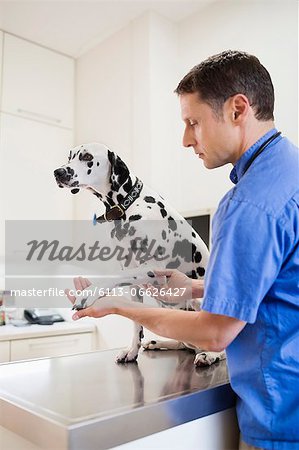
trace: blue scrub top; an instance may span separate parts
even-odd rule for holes
[[[231,180],[235,185],[221,201],[213,220],[212,249],[205,279],[205,293],[203,309],[210,312],[230,316],[247,322],[245,327],[227,349],[227,355],[231,384],[238,397],[237,411],[242,437],[248,444],[267,449],[288,450],[299,449],[299,154],[298,149],[286,138],[279,136],[258,156],[244,175],[245,165],[261,145],[278,130],[272,129],[243,154],[231,172]]]

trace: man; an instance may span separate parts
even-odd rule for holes
[[[191,70],[182,80],[177,87],[185,129],[183,143],[187,147],[192,147],[207,168],[212,169],[230,163],[234,165],[230,177],[235,186],[221,200],[213,222],[213,234],[212,249],[205,280],[203,310],[199,312],[138,308],[119,299],[108,297],[99,300],[95,306],[75,313],[74,320],[87,315],[99,317],[109,314],[118,314],[129,318],[160,335],[191,343],[211,351],[227,350],[228,365],[232,387],[238,396],[237,411],[243,442],[240,448],[287,449],[299,449],[299,330],[299,150],[274,128],[274,90],[269,74],[256,57],[237,51],[225,51],[206,60]],[[176,271],[165,271],[170,288],[186,285],[186,276]],[[189,296],[197,297],[203,293],[202,282],[193,280]],[[77,289],[84,289],[90,282],[79,277],[75,282]]]

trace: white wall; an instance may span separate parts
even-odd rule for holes
[[[177,79],[177,43],[176,39],[177,31],[173,23],[153,13],[147,13],[132,22],[126,27],[81,57],[77,61],[77,72],[76,143],[95,141],[104,142],[119,154],[130,167],[135,174],[179,207],[179,188],[174,182],[178,175],[177,129],[174,125],[177,100],[173,92]],[[76,217],[84,219],[91,216],[90,208],[99,208],[99,203],[89,195],[79,194],[76,199]]]
[[[179,28],[179,77],[181,78],[194,66],[209,56],[227,49],[235,49],[249,52],[257,56],[270,73],[273,81],[276,97],[275,119],[277,127],[293,141],[298,143],[298,11],[298,3],[294,1],[234,1],[227,0],[213,3],[207,6],[198,13],[180,23]],[[197,203],[201,208],[217,206],[222,194],[232,186],[228,178],[231,166],[208,171],[200,164],[195,164],[194,156],[189,152],[188,156],[181,154],[180,158],[182,194],[188,185],[191,194],[186,195],[182,205],[184,210],[194,209]]]

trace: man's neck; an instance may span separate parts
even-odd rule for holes
[[[275,126],[274,121],[270,120],[272,121],[263,122],[259,121],[254,124],[253,126],[248,128],[244,134],[240,147],[240,149],[237,160],[235,162],[253,145],[262,137],[272,129],[276,127]]]

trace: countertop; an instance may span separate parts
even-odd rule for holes
[[[0,326],[0,342],[2,341],[22,339],[38,337],[45,336],[54,336],[54,335],[92,332],[96,330],[96,324],[89,321],[81,320],[77,322],[58,322],[51,325],[31,325],[19,327],[10,324],[2,326]]]
[[[14,363],[2,364],[0,372],[0,425],[43,448],[56,448],[76,450],[106,449],[233,407],[235,402],[235,397],[229,385],[225,360],[206,368],[195,368],[193,364],[194,354],[187,351],[145,351],[139,356],[138,363],[116,364],[115,360],[118,350],[109,350],[84,354]]]

